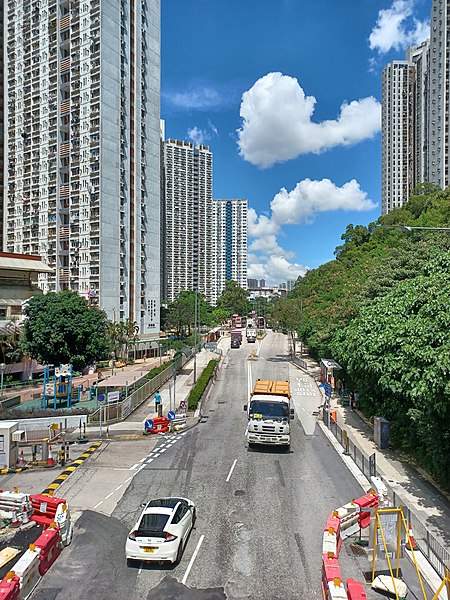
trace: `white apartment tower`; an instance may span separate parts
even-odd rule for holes
[[[384,68],[382,79],[382,213],[385,214],[391,210],[402,206],[408,199],[413,188],[414,158],[413,113],[413,96],[415,72],[414,66],[406,61],[394,61]]]
[[[212,162],[212,153],[208,146],[201,145],[197,147],[191,142],[169,139],[164,144],[164,162],[166,237],[165,250],[167,301],[173,302],[183,290],[195,290],[201,292],[210,303],[213,297],[211,282],[213,271],[210,259],[211,253],[211,242]]]
[[[430,24],[431,28],[430,35],[429,66],[429,126],[428,181],[437,184],[444,190],[450,183],[449,146],[450,92],[449,80],[450,58],[450,0],[433,0]]]
[[[213,241],[212,247],[214,254],[212,261],[215,265],[213,277],[213,288],[215,292],[214,305],[225,287],[227,281],[233,280],[242,288],[247,289],[247,247],[248,233],[247,229],[248,219],[248,201],[244,199],[217,199],[212,202],[213,214],[212,221],[214,225],[214,229],[212,237]]]
[[[104,309],[110,318],[121,320],[130,318],[138,324],[141,336],[159,334],[160,143],[159,114],[160,0],[145,0],[135,3],[128,0],[5,0],[4,14],[5,92],[5,142],[4,251],[40,255],[45,263],[54,268],[54,274],[40,274],[39,286],[45,291],[73,290]]]

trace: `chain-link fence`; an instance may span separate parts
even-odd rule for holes
[[[382,479],[387,488],[390,501],[393,506],[402,505],[406,520],[412,526],[414,538],[421,552],[425,555],[440,577],[444,578],[446,571],[449,567],[450,563],[450,552],[427,528],[419,519],[411,508],[401,495],[395,490],[378,470],[373,456],[369,457],[358,447],[348,434],[346,430],[339,426],[335,420],[331,418],[329,425],[326,419],[324,424],[327,425],[334,436],[343,448],[345,453],[351,457],[362,473],[366,476],[369,481],[371,476],[377,476]]]

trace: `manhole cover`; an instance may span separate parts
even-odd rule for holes
[[[350,546],[350,548],[353,554],[357,556],[366,556],[366,549],[358,544],[352,543]]]
[[[245,495],[245,491],[243,490],[238,490],[240,489],[236,490],[235,489],[234,495],[237,496],[241,496]]]

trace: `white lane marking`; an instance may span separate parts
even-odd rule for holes
[[[182,581],[183,586],[185,584],[191,569],[199,550],[205,536],[203,535],[202,534],[192,557],[189,564]]]
[[[125,471],[130,470],[129,468],[113,468],[114,471]]]
[[[113,492],[112,492],[106,496],[105,499],[106,500],[113,495]]]
[[[165,452],[167,448],[161,448],[160,450],[160,454],[161,453]]]
[[[230,479],[237,462],[237,459],[235,459],[230,470],[227,478],[226,481],[227,483]]]
[[[155,453],[152,458],[156,458],[156,457],[160,456],[160,453]]]
[[[130,477],[125,480],[125,483],[127,483],[133,479],[133,476]]]
[[[135,470],[139,465],[139,463],[137,463],[135,464],[128,469],[130,470]]]
[[[99,502],[94,506],[94,510],[95,509],[100,506],[103,502],[103,500]]]
[[[143,469],[143,467],[144,469],[146,465],[145,463],[143,464],[137,469],[136,473],[137,473]]]
[[[147,461],[147,464],[151,463],[153,460],[153,458],[149,458]]]
[[[146,457],[145,457],[141,459],[140,458],[139,463],[145,462],[144,461],[148,458]]]
[[[142,562],[141,565],[138,571],[138,574],[141,574],[143,567],[142,566]]]
[[[116,490],[114,491],[117,491],[123,487],[122,483],[121,485],[120,485],[114,489]]]

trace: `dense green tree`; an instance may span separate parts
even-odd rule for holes
[[[79,369],[97,360],[107,358],[110,347],[108,333],[108,322],[105,312],[95,307],[90,307],[85,299],[70,291],[57,292],[32,297],[27,303],[24,312],[26,318],[23,329],[23,347],[28,355],[44,363],[56,364],[65,363],[72,363],[75,369]]]
[[[168,305],[165,311],[165,328],[168,330],[174,329],[179,337],[183,334],[189,336],[195,323],[195,314],[196,292],[186,290],[181,292],[177,299]],[[197,293],[197,302],[198,309],[197,318],[199,318],[199,327],[202,325],[209,325],[211,321],[212,306],[205,300],[204,294]]]
[[[450,255],[447,251],[429,263],[423,275],[404,281],[387,293],[361,309],[359,315],[344,329],[338,333],[332,343],[333,355],[347,370],[355,387],[360,392],[363,405],[369,415],[382,415],[392,422],[392,436],[400,446],[415,455],[439,478],[448,485],[450,481],[450,427],[450,388],[448,384],[450,373]]]
[[[243,315],[247,315],[251,308],[251,305],[248,299],[248,292],[242,288],[234,281],[232,280],[226,282],[225,288],[217,301],[217,307],[226,311],[228,318],[234,314]]]

